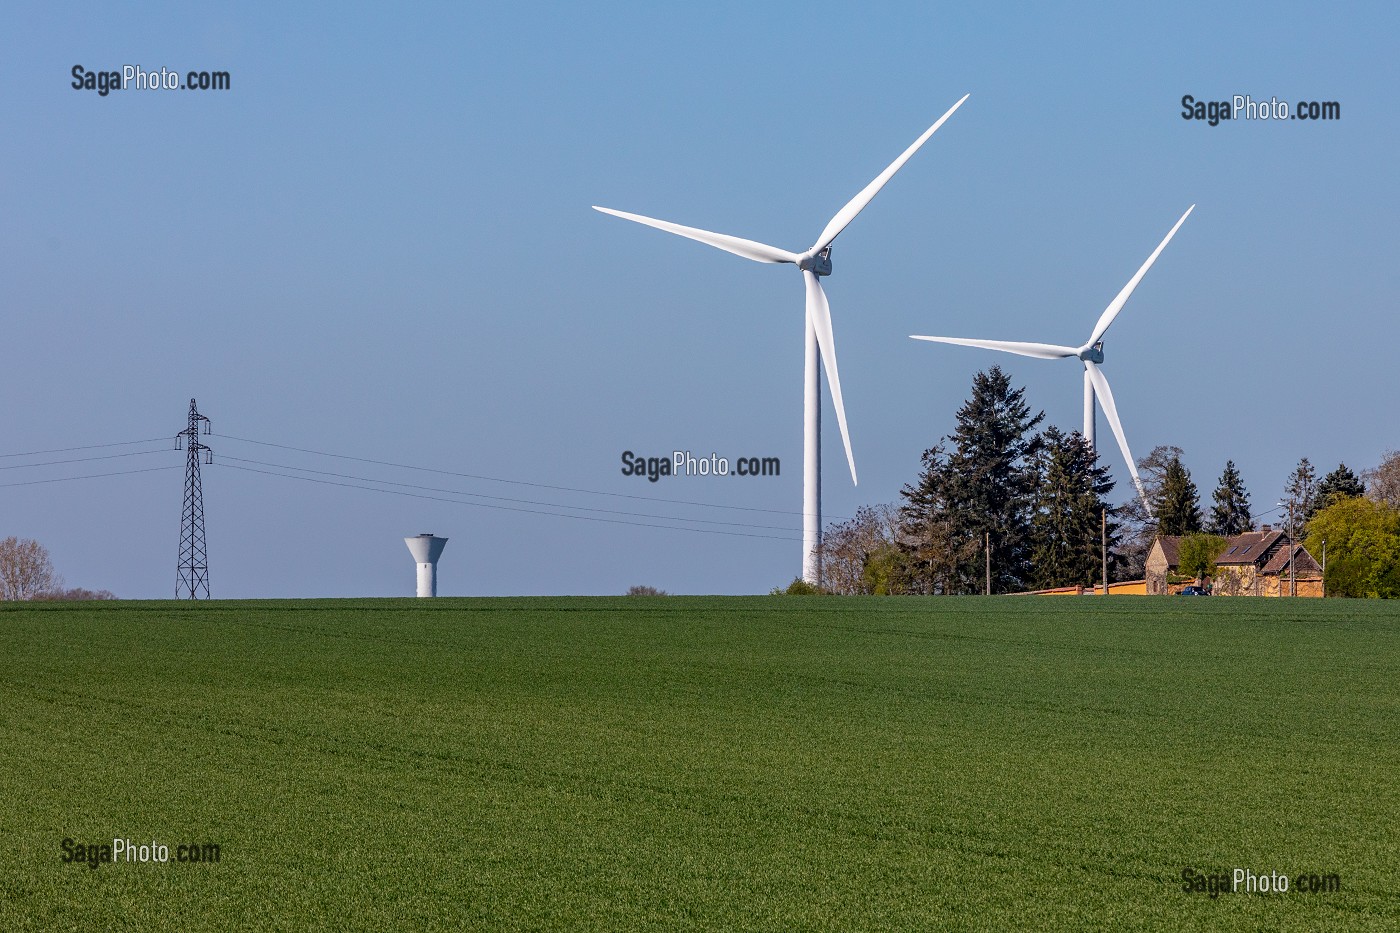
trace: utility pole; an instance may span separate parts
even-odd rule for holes
[[[1322,541],[1322,592],[1323,598],[1326,598],[1326,585],[1327,545],[1325,537]]]
[[[200,468],[201,452],[204,452],[205,463],[212,463],[212,449],[199,441],[201,433],[210,434],[210,419],[197,411],[196,401],[193,397],[190,401],[187,428],[176,436],[177,448],[187,450],[187,458],[181,526],[176,598],[210,599]]]
[[[1106,535],[1106,509],[1101,509],[1101,544],[1103,595],[1105,596],[1109,595],[1108,567]]]
[[[1290,500],[1290,529],[1289,533],[1290,543],[1289,573],[1290,585],[1290,596],[1296,596],[1296,582],[1294,572],[1294,559],[1296,551],[1294,516],[1294,510],[1292,500]]]
[[[990,531],[984,532],[985,562],[985,595],[990,596],[991,590]]]

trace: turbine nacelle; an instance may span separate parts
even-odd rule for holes
[[[799,269],[803,271],[809,271],[818,276],[828,276],[832,273],[831,247],[827,246],[818,251],[804,255],[797,263]]]
[[[1084,346],[1078,350],[1077,357],[1082,361],[1100,364],[1104,363],[1103,341],[1099,341],[1093,344]]]

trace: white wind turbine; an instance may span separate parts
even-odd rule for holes
[[[971,96],[966,94],[831,219],[810,249],[797,253],[749,240],[601,207],[594,205],[596,210],[705,243],[757,262],[795,264],[803,273],[806,298],[804,394],[804,467],[803,580],[819,583],[818,551],[821,532],[820,493],[820,374],[817,363],[818,353],[826,373],[853,483],[857,481],[840,386],[829,306],[819,278],[831,274],[831,243],[940,126]]]
[[[1109,384],[1099,367],[1104,361],[1102,338],[1144,276],[1196,206],[1191,205],[1134,275],[1103,312],[1086,343],[1077,348],[1049,344],[915,335],[913,339],[998,350],[1036,358],[1051,359],[1079,358],[1084,365],[1084,438],[1092,449],[1095,442],[1095,397],[1103,409],[1139,494],[1150,515],[1151,509],[1122,428]]]

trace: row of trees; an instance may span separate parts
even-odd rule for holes
[[[1108,541],[1111,563],[1118,561],[1119,521],[1108,497],[1114,486],[1111,476],[1078,432],[1066,433],[1052,426],[1038,432],[1044,413],[1032,413],[1020,390],[998,366],[974,378],[970,399],[957,411],[955,432],[923,454],[920,476],[901,490],[901,503],[861,508],[853,519],[826,528],[822,539],[823,586],[833,593],[946,594],[994,592],[1094,583],[1102,574],[1102,542]]]
[[[62,577],[55,572],[47,550],[37,541],[12,536],[0,541],[0,601],[82,600],[103,599],[115,599],[114,595],[106,590],[92,591],[80,588],[65,588]]]
[[[826,528],[822,545],[823,589],[844,594],[947,594],[1018,591],[1097,583],[1103,576],[1105,543],[1110,580],[1142,578],[1149,548],[1157,535],[1212,535],[1197,542],[1207,564],[1218,542],[1256,527],[1249,496],[1235,462],[1227,461],[1206,512],[1179,447],[1160,445],[1137,463],[1151,513],[1135,493],[1116,508],[1107,499],[1115,487],[1109,472],[1079,433],[1039,427],[1045,414],[1033,412],[999,366],[974,377],[970,399],[957,411],[955,431],[923,454],[920,476],[901,490],[901,502],[861,508],[852,519]],[[1314,532],[1328,536],[1329,552],[1343,562],[1328,567],[1329,593],[1382,596],[1392,565],[1385,556],[1393,550],[1400,562],[1400,541],[1386,538],[1391,520],[1400,527],[1400,452],[1388,452],[1379,467],[1358,476],[1343,463],[1320,480],[1305,457],[1285,485],[1292,521],[1280,521],[1297,541],[1306,535],[1312,551]]]

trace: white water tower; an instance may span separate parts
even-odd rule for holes
[[[448,539],[435,536],[430,533],[425,533],[404,539],[417,565],[417,597],[436,597],[436,569],[438,560]]]

